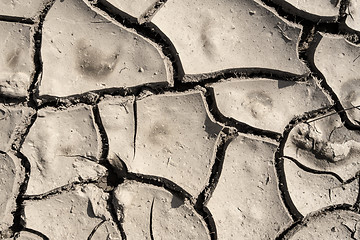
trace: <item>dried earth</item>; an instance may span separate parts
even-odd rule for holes
[[[251,239],[360,239],[360,2],[356,0],[244,0],[240,1],[222,0],[177,1],[170,0],[4,0],[0,4],[0,151],[0,239],[36,240],[89,239],[125,240],[184,239],[224,240]]]

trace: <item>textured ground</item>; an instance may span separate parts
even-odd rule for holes
[[[0,8],[0,239],[16,239],[23,240],[56,239],[207,239],[360,239],[360,1],[354,0],[143,0],[1,0]]]

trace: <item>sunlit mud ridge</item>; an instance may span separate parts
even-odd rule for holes
[[[208,240],[267,239],[360,239],[359,179],[360,175],[360,4],[358,0],[337,1],[251,0],[234,1],[226,0],[175,1],[171,0],[3,0],[0,4],[0,151],[0,239],[38,240],[43,239],[119,239],[204,239]]]

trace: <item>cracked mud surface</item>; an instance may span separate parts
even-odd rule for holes
[[[208,239],[360,239],[360,37],[360,8],[358,0],[311,1],[275,0],[212,0],[208,1],[124,0],[2,0],[0,7],[0,239],[40,240],[45,239]]]

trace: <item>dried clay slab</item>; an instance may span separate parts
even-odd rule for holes
[[[274,154],[276,150],[277,146],[263,141],[243,136],[239,136],[231,142],[227,148],[220,178],[214,191],[207,205],[215,221],[217,231],[218,239],[273,239],[282,230],[291,223],[291,218],[282,202],[278,188],[277,178],[275,172]]]
[[[119,167],[121,163],[120,159],[126,162],[131,162],[134,157],[134,147],[135,125],[134,103],[135,97],[114,97],[108,96],[102,99],[98,105],[101,118],[104,128],[108,138],[109,144],[109,154],[108,158],[111,164]]]
[[[16,199],[19,192],[20,185],[23,180],[24,171],[21,165],[21,160],[17,158],[11,153],[0,153],[0,215],[0,233],[10,227],[13,223],[13,214],[16,210]]]
[[[97,12],[82,0],[75,0],[71,1],[56,1],[46,17],[43,30],[43,45],[41,50],[44,68],[43,75],[39,90],[40,95],[53,95],[61,97],[69,95],[81,94],[87,91],[118,87],[130,87],[149,84],[167,86],[172,84],[171,64],[162,53],[159,47],[131,30],[125,28],[108,17],[103,17],[101,12]]]
[[[87,239],[91,233],[101,222],[105,221],[106,229],[100,226],[95,233],[99,238],[95,239],[112,239],[120,240],[121,238],[116,225],[112,220],[108,207],[109,194],[104,192],[94,185],[90,184],[85,186],[76,186],[74,190],[45,198],[40,200],[31,200],[25,201],[25,217],[26,227],[37,231],[43,234],[50,239]]]
[[[360,227],[359,223],[360,219],[360,215],[356,213],[349,210],[345,210],[337,209],[333,210],[329,209],[329,210],[317,212],[306,218],[299,224],[285,234],[281,239],[288,240],[288,239],[295,240],[311,240],[316,239],[339,240],[337,239],[347,240],[360,239]]]
[[[148,17],[149,15],[153,15],[154,13],[157,9],[154,8],[157,3],[161,4],[161,0],[134,0],[130,1],[126,0],[98,0],[98,2],[111,9],[116,12],[118,10],[120,10],[124,16],[130,20],[132,20],[136,19],[137,22],[141,24],[149,20]]]
[[[313,80],[306,82],[294,82],[259,78],[255,79],[229,79],[229,81],[221,82],[210,85],[218,109],[224,116],[229,117],[257,128],[282,133],[285,127],[292,119],[298,115],[330,105],[326,97],[318,87]]]
[[[304,216],[310,213],[332,205],[341,204],[354,204],[357,199],[359,191],[359,180],[357,179],[347,184],[343,184],[335,177],[329,174],[318,174],[305,171],[290,160],[285,158],[284,161],[284,173],[285,171],[287,189],[292,201],[299,212]]]
[[[208,111],[203,94],[198,91],[183,93],[171,93],[160,95],[153,95],[136,101],[137,109],[137,124],[135,144],[135,155],[133,159],[125,162],[130,172],[156,176],[165,178],[174,182],[194,197],[198,196],[208,182],[215,155],[215,151],[219,136],[222,127],[211,118]]]
[[[271,10],[252,0],[233,1],[227,0],[202,0],[196,1],[184,0],[182,1],[168,1],[153,18],[152,22],[170,39],[179,55],[185,74],[185,81],[196,81],[196,74],[210,74],[229,69],[255,69],[281,73],[287,75],[307,75],[309,71],[305,64],[300,61],[298,55],[298,44],[301,33],[301,26],[293,24],[279,17]]]
[[[338,97],[341,103],[344,108],[351,108],[355,106],[359,108],[354,108],[347,111],[346,112],[351,121],[356,121],[360,125],[360,79],[360,47],[349,42],[342,37],[325,34],[318,34],[316,40],[317,42],[315,50],[314,48],[313,62],[315,66],[325,78],[327,83]]]
[[[204,221],[201,217],[187,201],[174,195],[162,188],[146,184],[126,180],[115,189],[113,202],[118,212],[118,217],[122,224],[125,233],[128,239],[187,239],[210,240],[209,232]]]
[[[0,150],[4,152],[8,151],[13,143],[19,141],[17,138],[17,134],[23,130],[25,130],[21,128],[26,128],[26,123],[28,122],[31,115],[34,111],[30,108],[20,105],[16,106],[12,106],[6,105],[0,103]]]
[[[348,130],[343,124],[337,114],[325,117],[321,119],[316,118],[307,122],[296,125],[290,132],[285,144],[283,154],[297,160],[299,163],[307,168],[317,171],[324,172],[330,172],[337,175],[341,181],[346,181],[352,179],[360,172],[360,131]]]
[[[340,0],[283,0],[271,0],[281,6],[286,10],[295,15],[297,15],[310,20],[315,21],[326,22],[330,22],[336,21],[339,15],[340,5]]]
[[[39,15],[41,11],[45,4],[49,2],[49,0],[1,0],[0,3],[0,15],[8,16],[13,17],[30,18],[34,18]]]
[[[360,1],[358,0],[350,0],[349,3],[348,14],[345,21],[346,25],[353,30],[357,32],[360,32]]]
[[[46,109],[42,109],[38,111],[38,116],[27,137],[26,138],[21,151],[29,160],[31,168],[31,172],[26,193],[28,195],[42,194],[56,188],[76,181],[93,180],[97,179],[106,173],[106,168],[93,161],[99,160],[100,150],[100,138],[95,127],[92,112],[90,107],[81,105],[64,110]]]
[[[33,47],[31,41],[31,30],[30,26],[18,23],[0,21],[0,43],[1,41],[0,50],[0,95],[6,95],[12,97],[24,97],[28,95],[27,91],[31,83],[32,75],[35,69],[33,62]]]

